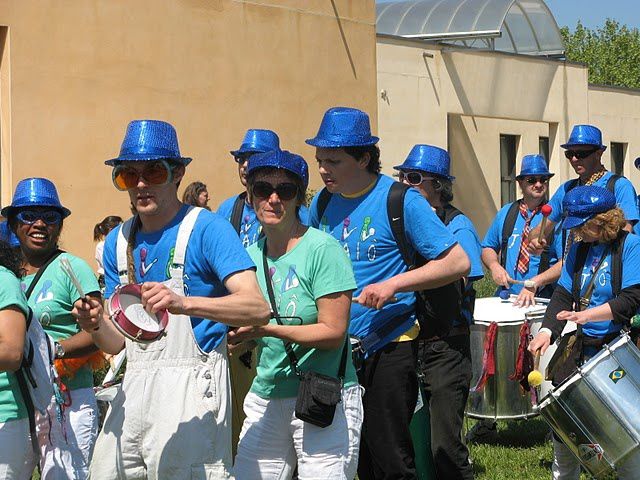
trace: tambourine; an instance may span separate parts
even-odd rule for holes
[[[121,333],[133,341],[143,343],[152,341],[160,337],[166,328],[169,320],[169,315],[166,309],[153,314],[148,313],[144,308],[141,302],[141,285],[137,284],[130,284],[119,287],[109,299],[109,308],[110,318]]]
[[[94,387],[94,391],[95,397],[97,401],[110,402],[114,399],[121,387],[121,382],[119,381],[115,383],[104,384],[98,387]]]

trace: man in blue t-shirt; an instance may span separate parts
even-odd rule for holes
[[[416,290],[440,287],[460,279],[469,273],[469,259],[432,210],[426,200],[414,189],[407,189],[403,201],[404,230],[410,249],[426,259],[428,263],[409,272],[391,229],[387,208],[387,196],[394,181],[380,173],[378,138],[371,135],[368,114],[356,109],[339,107],[326,111],[316,137],[306,142],[316,148],[316,157],[326,189],[315,197],[310,208],[310,223],[338,239],[351,259],[357,284],[351,314],[349,334],[358,339],[364,354],[364,360],[359,372],[359,380],[365,390],[363,399],[364,413],[358,474],[361,480],[380,478],[416,478],[414,454],[409,426],[417,402],[418,386],[416,371],[417,341],[419,330],[414,311]],[[425,335],[436,336],[432,331]]]
[[[438,216],[464,250],[471,262],[471,271],[467,277],[424,297],[429,303],[435,317],[447,317],[453,326],[448,334],[436,340],[425,342],[418,363],[424,386],[426,404],[429,408],[431,428],[431,449],[437,478],[454,478],[473,479],[473,471],[470,463],[468,450],[461,437],[464,412],[467,402],[472,374],[469,325],[473,322],[473,312],[475,297],[473,282],[483,277],[480,240],[470,219],[450,204],[453,199],[452,183],[454,179],[450,174],[450,158],[447,151],[431,145],[415,145],[403,163],[393,168],[399,171],[400,181],[417,189],[428,201]],[[461,305],[452,313],[450,305]]]
[[[105,352],[115,354],[127,347],[127,373],[96,444],[90,472],[93,478],[154,478],[191,479],[194,470],[202,471],[205,477],[222,478],[229,474],[232,462],[226,342],[227,325],[236,326],[266,324],[271,312],[259,289],[254,265],[226,220],[208,211],[182,204],[177,195],[178,186],[191,159],[180,155],[175,130],[169,123],[153,120],[142,120],[129,123],[119,156],[104,163],[113,166],[112,178],[117,189],[128,193],[137,215],[109,233],[104,246],[105,296],[110,298],[104,312],[99,302],[90,300],[73,312],[82,328],[91,333],[94,342]],[[168,310],[169,320],[164,332],[149,343],[141,344],[123,320],[123,314],[133,323],[143,313],[134,309],[135,290],[121,294],[118,286],[140,283],[140,303],[151,315]],[[107,310],[113,313],[119,323],[109,321]]]
[[[548,280],[548,269],[556,264],[562,253],[562,236],[554,231],[550,247],[540,255],[531,254],[527,247],[532,238],[531,231],[541,224],[544,216],[543,206],[548,198],[549,179],[555,174],[549,172],[545,159],[540,154],[523,156],[520,174],[516,178],[522,194],[522,198],[501,208],[490,226],[483,241],[482,260],[500,290],[505,289],[511,294],[518,295],[517,303],[527,307],[533,303],[535,294],[550,298],[553,288],[553,281]],[[523,281],[532,282],[524,288]],[[510,224],[504,232],[506,221]]]

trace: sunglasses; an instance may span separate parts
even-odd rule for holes
[[[252,153],[243,153],[245,154],[240,154],[236,156],[234,156],[234,161],[235,159],[236,163],[241,164],[249,160],[249,158],[254,154]]]
[[[52,225],[61,223],[62,219],[62,215],[59,211],[55,210],[45,210],[41,211],[33,210],[22,210],[15,215],[18,221],[24,224],[31,225],[35,223],[39,220],[41,220],[48,225]]]
[[[296,184],[288,182],[279,184],[275,186],[267,182],[260,181],[254,183],[252,187],[252,192],[255,197],[265,199],[269,198],[275,191],[281,201],[288,201],[294,199],[298,193],[298,188]]]
[[[400,171],[398,174],[398,178],[400,182],[404,182],[406,180],[407,183],[412,186],[417,186],[421,184],[425,181],[435,179],[432,177],[426,176],[421,173],[416,171],[406,172]]]
[[[549,178],[547,177],[532,177],[530,176],[525,178],[526,183],[531,184],[529,185],[534,185],[539,182],[542,184],[545,184],[549,182]]]
[[[112,179],[113,183],[118,190],[123,191],[133,188],[137,186],[141,178],[149,185],[164,185],[170,183],[173,179],[173,171],[168,162],[164,160],[160,160],[146,165],[140,170],[130,166],[119,165],[114,168],[112,172]]]
[[[565,150],[564,154],[567,159],[571,160],[572,158],[583,159],[588,157],[600,149],[598,148],[593,148],[595,149],[587,150],[582,150],[578,151],[574,150]]]

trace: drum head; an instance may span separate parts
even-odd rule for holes
[[[124,314],[129,321],[134,325],[139,328],[149,332],[159,332],[163,329],[160,324],[160,320],[157,315],[148,313],[141,304],[140,298],[131,294],[121,293],[119,297],[121,307]]]

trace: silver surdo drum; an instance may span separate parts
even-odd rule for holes
[[[627,334],[623,334],[599,352],[562,383],[552,390],[539,404],[539,410],[542,416],[578,459],[589,473],[597,478],[608,477],[617,468],[640,463],[640,352]]]
[[[516,369],[521,328],[525,322],[529,323],[531,333],[529,339],[539,330],[546,310],[546,304],[538,304],[525,308],[513,306],[513,299],[504,300],[498,297],[476,299],[474,315],[474,324],[470,328],[470,338],[473,374],[471,385],[476,386],[483,372],[483,357],[487,333],[492,324],[496,324],[493,352],[495,364],[495,374],[489,377],[484,386],[470,392],[466,415],[471,418],[482,419],[509,420],[529,418],[538,414],[534,409],[535,400],[530,393],[524,392],[518,381],[509,379]],[[541,364],[549,359],[551,354],[545,354],[545,359],[541,358]]]

